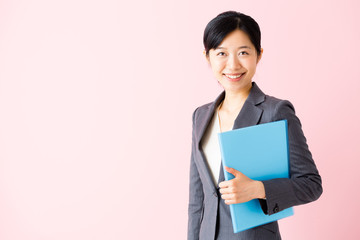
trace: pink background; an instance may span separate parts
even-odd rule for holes
[[[254,17],[262,28],[264,54],[254,79],[266,93],[292,101],[300,118],[312,152],[323,179],[324,194],[317,202],[295,208],[295,216],[279,221],[283,239],[353,239],[359,235],[358,218],[360,211],[359,201],[360,165],[359,125],[360,119],[360,72],[359,61],[360,51],[359,4],[357,0],[320,1],[208,1],[164,1],[68,0],[58,1],[36,0],[1,0],[0,5],[0,240],[155,239],[186,239],[188,187],[191,137],[191,114],[197,106],[214,100],[221,91],[203,56],[202,35],[205,24],[220,12],[231,9],[244,12]]]

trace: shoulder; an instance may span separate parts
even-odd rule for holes
[[[283,108],[289,107],[294,108],[292,103],[288,100],[280,99],[273,96],[267,95],[265,95],[265,99],[264,101],[260,106],[264,108],[268,108],[276,110]]]
[[[224,91],[212,102],[207,103],[196,108],[193,113],[193,121],[195,121],[200,118],[202,119],[208,115],[209,113],[214,111],[215,107],[217,107],[224,98],[225,97],[225,93]]]
[[[198,118],[199,119],[202,116],[208,112],[211,107],[211,106],[213,103],[211,102],[206,104],[205,104],[198,107],[193,111],[192,118],[194,124]]]
[[[295,115],[295,109],[293,105],[289,100],[285,100],[277,98],[273,96],[267,95],[265,95],[265,99],[262,103],[257,106],[262,109],[264,117],[265,117],[271,121],[275,121],[279,120],[286,119],[292,115]]]

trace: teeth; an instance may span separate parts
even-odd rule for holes
[[[232,79],[234,79],[239,78],[242,74],[238,75],[225,75],[228,77]]]

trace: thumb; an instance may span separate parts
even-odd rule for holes
[[[230,173],[236,177],[238,177],[242,175],[243,174],[235,169],[231,168],[225,166],[225,170]]]

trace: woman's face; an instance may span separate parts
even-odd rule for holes
[[[257,57],[257,51],[246,33],[240,30],[235,30],[226,36],[220,45],[215,49],[211,49],[207,58],[216,78],[226,91],[236,92],[240,92],[243,90],[249,90],[251,87],[252,78],[255,73],[257,64],[261,58],[261,54]]]

